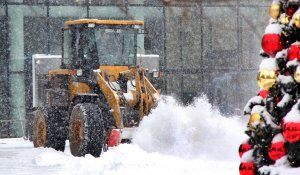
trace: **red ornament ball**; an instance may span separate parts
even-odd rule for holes
[[[265,90],[261,90],[258,95],[262,97],[264,99],[266,99],[269,93],[269,92]]]
[[[300,44],[293,44],[293,46],[292,44],[288,50],[288,61],[291,61],[297,58],[299,61],[300,59]]]
[[[299,2],[295,1],[288,1],[287,3],[286,12],[285,12],[287,16],[292,17],[294,13],[298,10],[299,6]]]
[[[283,142],[275,142],[277,143],[272,143],[270,149],[269,147],[269,151],[268,154],[271,159],[275,161],[286,155],[285,143]]]
[[[286,140],[290,143],[292,143],[300,141],[300,123],[298,122],[288,122],[283,124],[282,125],[283,135]]]
[[[243,154],[251,149],[251,145],[248,143],[244,143],[240,145],[239,149],[239,153],[240,159],[243,155]]]
[[[267,54],[272,57],[275,57],[276,53],[284,48],[283,47],[281,36],[280,34],[264,34],[263,38],[262,39],[262,43],[261,41],[262,48],[266,54]]]
[[[289,7],[288,9],[287,7],[286,14],[287,16],[292,17],[295,12],[296,12],[298,8]]]
[[[254,175],[256,174],[255,171],[256,170],[255,165],[253,162],[242,162],[239,167],[239,171],[240,175]]]

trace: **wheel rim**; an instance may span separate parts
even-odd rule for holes
[[[83,139],[84,135],[83,137],[83,131],[82,124],[80,120],[75,120],[75,122],[73,124],[73,130],[72,128],[73,132],[73,142],[79,144],[77,143],[81,143]]]
[[[42,117],[41,116],[38,120],[37,124],[37,128],[35,129],[37,129],[36,134],[37,132],[37,137],[36,141],[37,147],[44,147],[46,142],[46,124]]]
[[[71,129],[71,144],[71,150],[76,156],[80,151],[84,138],[84,131],[83,127],[82,120],[78,119],[76,119],[72,122]]]

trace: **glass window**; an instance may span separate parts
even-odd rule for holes
[[[63,38],[64,39],[63,44],[64,53],[63,54],[64,63],[67,65],[69,64],[69,60],[70,60],[72,55],[71,51],[72,51],[69,46],[71,46],[72,41],[71,30],[67,29],[62,32],[64,32],[63,35],[64,35]],[[60,45],[61,47],[61,44]]]
[[[202,3],[204,5],[237,5],[237,2],[240,1],[245,1],[243,0],[203,0]]]
[[[5,16],[5,7],[0,4],[0,16]]]
[[[5,64],[8,62],[5,63],[5,60],[8,60],[8,49],[7,49],[9,44],[8,41],[8,19],[6,17],[0,16],[0,48],[0,66],[3,67],[7,67],[7,65],[2,65]],[[1,67],[0,72],[3,70]]]
[[[183,24],[182,30],[183,28],[182,37],[182,44],[183,50],[182,48],[183,55],[184,67],[190,69],[197,69],[201,68],[201,52],[202,54],[201,41],[202,36],[201,29],[201,20],[198,20],[201,18],[201,14],[199,10],[199,7],[192,7],[183,9],[181,9],[186,11],[187,15],[182,17],[182,26]]]
[[[96,68],[100,65],[130,65],[134,64],[134,60],[136,51],[134,48],[136,38],[135,29],[126,29],[122,27],[112,26],[98,26],[100,27],[90,28],[85,27],[79,28],[72,28],[72,46],[75,60],[75,67],[87,66],[90,68]]]
[[[181,8],[175,7],[171,7],[173,8],[166,8],[165,32],[166,38],[165,37],[166,57],[166,63],[165,67],[169,69],[178,69],[182,67],[182,54],[181,50],[182,45],[181,38],[180,34],[182,29],[182,22],[181,18],[180,13]]]
[[[58,17],[49,17],[48,20],[49,26],[48,30],[49,50],[49,54],[55,55],[59,55],[61,54],[62,34],[62,30],[65,26],[64,27],[64,22],[68,20],[68,18]]]
[[[79,5],[77,4],[85,3],[85,0],[77,0],[79,1],[71,0],[49,0],[50,6],[51,4],[60,5]]]
[[[153,6],[158,5],[163,5],[163,1],[161,0],[148,0],[144,1],[144,4],[147,5],[155,5]],[[132,1],[134,0],[130,0]]]
[[[103,29],[97,28],[99,29],[95,29],[95,35],[96,41],[99,60],[99,62],[101,65],[105,64],[110,65],[117,65],[115,64],[124,65],[133,64],[134,62],[134,31],[130,31],[121,29]]]
[[[39,4],[43,4],[47,2],[47,0],[23,0],[24,4],[34,5]]]
[[[264,1],[260,0],[240,0],[240,4],[243,5],[254,5],[265,6],[269,6],[272,2],[273,1],[269,1],[263,0]]]
[[[86,7],[76,6],[50,6],[50,17],[68,17],[69,21],[71,19],[75,19],[86,18],[87,16],[87,9]]]
[[[145,0],[147,1],[143,0],[128,0],[128,3],[131,4],[147,4],[145,3],[149,2],[153,5],[157,5],[161,4],[161,0],[150,0],[152,1],[148,0],[149,1]]]
[[[147,1],[143,0],[127,0],[127,2],[125,1],[120,1],[104,0],[89,0],[91,5],[118,5],[122,6],[130,4],[132,5],[133,4],[137,5],[146,4],[156,5],[161,4],[161,0],[145,0]],[[86,0],[82,0],[84,1]]]
[[[24,34],[24,52],[25,56],[30,57],[34,54],[47,54],[48,50],[48,40],[47,42],[48,34],[48,29],[46,21],[45,23],[45,18],[41,17],[24,17],[24,30],[23,28]]]
[[[242,40],[242,58],[241,56],[242,63],[242,67],[245,68],[257,68],[261,62],[261,58],[259,54],[261,48],[261,44],[260,44],[263,33],[264,35],[264,30],[267,24],[267,22],[269,18],[268,12],[268,8],[266,7],[241,7],[240,10],[241,13],[240,18],[242,29],[241,27],[242,36],[241,34]]]
[[[7,18],[0,16],[0,65],[1,66],[0,73],[0,111],[2,111],[0,114],[0,121],[1,119],[8,120],[9,118],[9,113],[10,109],[9,104],[9,76],[8,71],[7,69],[9,61],[8,49],[8,42],[7,38],[8,30],[8,22]],[[0,122],[0,128],[4,129],[3,128],[3,123]],[[1,129],[0,131],[0,138],[1,136]]]
[[[8,5],[8,13],[10,21],[9,24],[9,31],[10,53],[10,57],[11,63],[15,60],[19,60],[15,64],[10,64],[10,71],[23,71],[24,69],[23,63],[25,58],[24,55],[29,57],[34,53],[41,52],[45,51],[41,45],[46,45],[45,43],[47,30],[45,30],[44,25],[46,23],[44,18],[42,17],[46,15],[46,9],[41,6],[36,6],[14,5]],[[37,20],[35,23],[35,19]]]
[[[238,52],[238,35],[237,12],[237,8],[233,7],[204,7],[203,12],[204,17],[202,22],[203,30],[203,57],[205,66],[213,69],[220,68],[225,69],[231,68],[238,67],[239,63]]]
[[[10,3],[23,3],[23,0],[6,0]]]
[[[202,90],[202,85],[203,87],[202,81],[203,83],[202,76],[199,72],[199,74],[184,74],[183,77],[183,91],[186,92],[201,92]]]
[[[233,7],[221,7],[223,8],[217,7],[205,7],[204,10],[203,14],[206,18],[204,20],[204,25],[210,37],[207,41],[211,41],[211,46],[210,46],[212,50],[229,50],[236,49],[237,47],[237,28],[238,30],[237,23],[237,8]]]
[[[181,89],[182,76],[181,74],[173,73],[169,73],[165,75],[166,77],[167,83],[166,81],[167,85],[167,93],[172,94],[179,96],[181,93],[182,87]]]
[[[164,26],[163,13],[162,8],[145,8],[145,11],[148,11],[145,16],[144,19],[145,24],[144,27],[144,35],[141,36],[144,38],[144,45],[145,53],[148,54],[156,54],[160,56],[160,58],[164,58]],[[156,15],[153,14],[155,13]]]
[[[124,19],[126,16],[127,15],[123,12],[122,12],[120,8],[115,6],[102,6],[104,7],[98,6],[91,6],[90,9],[89,14],[91,18],[102,19]]]

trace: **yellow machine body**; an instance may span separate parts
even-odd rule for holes
[[[120,107],[125,106],[132,109],[134,108],[138,108],[138,116],[141,120],[143,116],[148,115],[151,109],[156,105],[159,95],[159,93],[154,87],[149,80],[145,75],[142,67],[138,65],[137,66],[119,65],[99,65],[99,69],[94,71],[94,80],[90,81],[95,81],[103,93],[110,107],[115,121],[118,128],[122,128],[121,116],[121,112]],[[77,96],[94,96],[96,95],[88,84],[84,82],[75,82],[76,70],[66,69],[59,69],[57,70],[49,70],[49,81],[54,77],[58,75],[64,75],[68,76],[68,82],[69,84],[68,89],[69,93],[68,98],[71,103]],[[84,19],[79,20],[67,21],[64,24],[71,28],[80,25],[88,24],[99,25],[142,25],[145,23],[142,21],[128,20],[106,20]],[[135,82],[135,89],[132,89],[127,92],[122,91],[111,88],[109,83],[116,82],[120,75],[130,80]],[[126,93],[130,94],[131,98],[127,99],[124,103],[124,99],[121,100],[121,97]],[[51,97],[47,99],[51,102]]]
[[[137,56],[137,35],[144,23],[143,21],[129,20],[106,20],[82,19],[64,22],[67,27],[63,30],[62,41],[62,56],[60,68],[56,69],[48,70],[46,83],[42,94],[44,101],[44,106],[35,110],[33,114],[33,138],[35,147],[51,147],[57,150],[63,151],[65,147],[65,140],[69,139],[71,153],[75,156],[83,156],[86,154],[91,154],[96,157],[100,156],[103,145],[112,145],[110,134],[117,130],[123,133],[128,133],[122,135],[122,139],[128,141],[131,134],[139,124],[143,117],[148,115],[152,109],[158,104],[159,93],[146,76],[145,70],[138,64],[136,64]],[[120,139],[113,143],[120,143]],[[67,57],[63,56],[67,52]]]

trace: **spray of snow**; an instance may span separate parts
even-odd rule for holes
[[[245,140],[246,136],[244,132],[246,124],[241,124],[241,119],[235,118],[228,118],[224,117],[216,110],[214,110],[205,97],[200,98],[193,104],[187,107],[180,106],[172,97],[168,97],[161,101],[160,101],[158,106],[148,117],[144,118],[137,132],[133,139],[133,143],[138,145],[143,149],[149,152],[154,152],[186,158],[191,158],[206,157],[207,159],[220,160],[238,160],[239,157],[231,155],[237,155],[238,148],[242,141]]]

